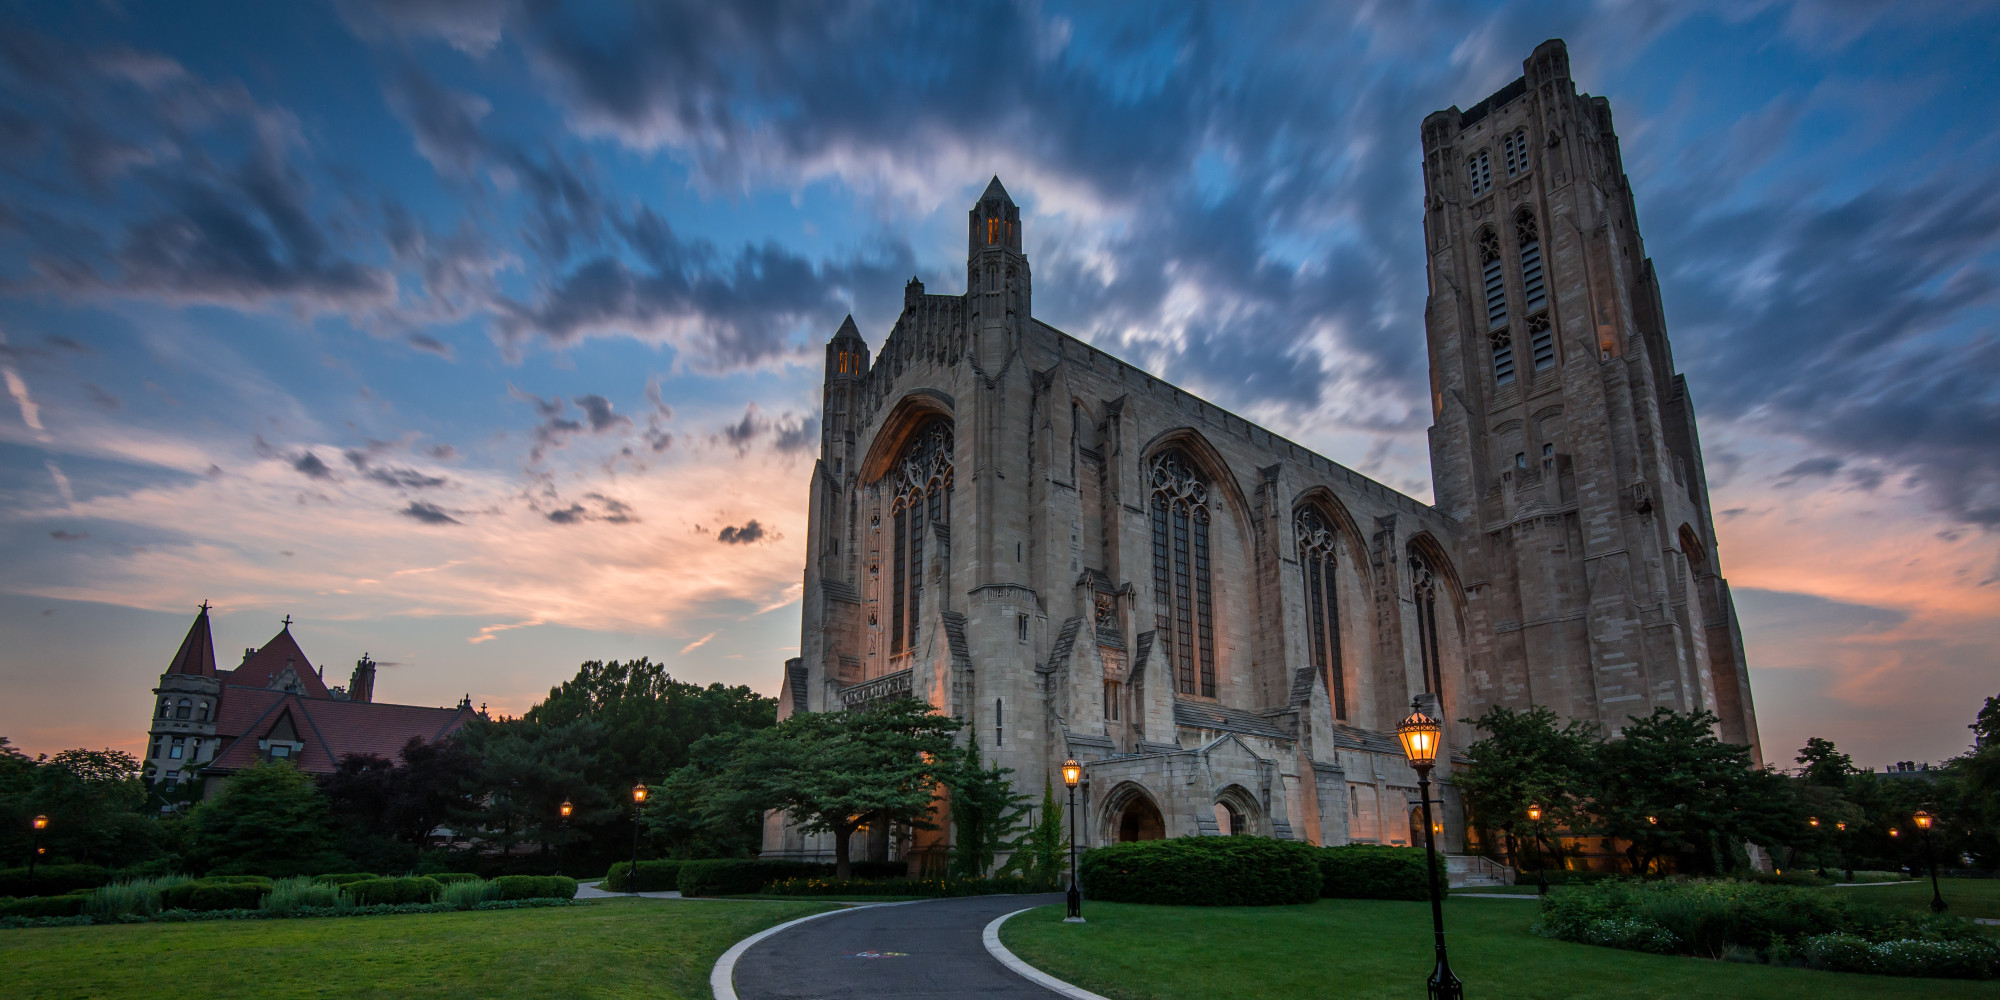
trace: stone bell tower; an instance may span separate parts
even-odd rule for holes
[[[974,342],[973,354],[980,368],[990,375],[999,371],[1008,356],[1018,350],[1031,314],[1031,285],[1028,261],[1022,250],[1021,213],[996,176],[969,213],[968,240],[968,309]]]
[[[1464,525],[1469,657],[1464,714],[1475,717],[1489,706],[1547,705],[1566,716],[1596,721],[1611,731],[1659,706],[1716,712],[1723,738],[1759,749],[1742,641],[1719,558],[1693,409],[1684,376],[1675,372],[1656,272],[1644,248],[1608,100],[1577,92],[1562,41],[1537,46],[1519,78],[1470,108],[1435,111],[1422,124],[1430,294],[1426,314],[1434,419],[1430,433],[1436,505]]]

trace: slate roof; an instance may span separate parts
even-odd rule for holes
[[[207,604],[205,602],[165,673],[172,674],[189,674],[206,677],[213,677],[217,675],[213,641]]]
[[[307,773],[331,773],[341,758],[354,754],[371,754],[397,761],[402,748],[413,737],[433,742],[463,727],[476,712],[465,702],[452,709],[313,698],[278,690],[227,685],[221,700],[217,731],[230,741],[209,766],[211,773],[228,773],[247,766],[261,757],[258,745],[289,710],[299,741],[306,745],[292,762]]]
[[[290,632],[287,626],[234,670],[222,673],[226,684],[254,688],[267,688],[289,663],[298,677],[302,693],[317,699],[331,699],[331,694]]]
[[[1208,730],[1241,733],[1290,740],[1292,735],[1265,718],[1254,713],[1218,705],[1177,700],[1174,707],[1174,720],[1176,725]]]

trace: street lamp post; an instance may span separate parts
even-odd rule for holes
[[[642,783],[634,786],[632,796],[634,804],[633,845],[631,865],[628,871],[628,892],[636,895],[637,891],[636,868],[639,849],[640,823],[641,808],[647,799],[648,788]]]
[[[1065,761],[1062,768],[1063,779],[1068,790],[1068,806],[1070,814],[1070,850],[1071,870],[1067,896],[1067,915],[1064,922],[1085,922],[1080,912],[1081,897],[1077,871],[1076,816],[1075,793],[1080,780],[1082,768],[1076,759],[1072,758]]]
[[[43,850],[39,842],[42,831],[47,827],[49,822],[46,815],[37,815],[32,819],[33,842],[28,875],[28,881],[32,884],[36,864]]]
[[[1413,701],[1413,713],[1398,726],[1397,733],[1409,763],[1418,776],[1427,854],[1427,878],[1433,918],[1436,958],[1436,966],[1428,981],[1430,1000],[1463,1000],[1462,986],[1449,967],[1445,941],[1440,892],[1437,883],[1437,859],[1429,793],[1429,774],[1435,763],[1442,731],[1441,723],[1423,714]]]
[[[1924,839],[1926,859],[1931,871],[1931,880],[1933,884],[1933,899],[1929,905],[1933,912],[1942,913],[1948,908],[1939,890],[1937,866],[1931,835],[1931,830],[1934,821],[1932,815],[1921,809],[1914,814],[1913,819],[1921,831]]]
[[[557,847],[557,856],[556,875],[561,876],[563,864],[563,851],[567,837],[567,833],[573,808],[573,804],[566,799],[559,806],[561,826]]]
[[[1536,858],[1538,895],[1545,895],[1548,887],[1544,861],[1544,851],[1541,821],[1542,817],[1542,807],[1537,803],[1531,803],[1528,809],[1528,817],[1535,825]]]
[[[1847,881],[1852,884],[1855,880],[1851,851],[1846,834],[1847,824],[1843,821],[1836,821],[1836,827],[1840,842],[1840,850],[1846,874]]]

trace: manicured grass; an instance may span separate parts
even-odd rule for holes
[[[2000,879],[1942,879],[1939,884],[1939,890],[1948,905],[1950,914],[1970,918],[2000,918]],[[1827,890],[1857,901],[1873,901],[1885,904],[1927,910],[1933,892],[1931,883],[1927,879],[1918,883],[1881,884],[1835,888]]]
[[[340,918],[204,922],[0,930],[0,996],[11,998],[345,998],[406,997],[473,998],[709,998],[707,978],[715,959],[738,939],[780,922],[832,907],[816,901],[739,903],[722,901],[601,900],[577,907]]]
[[[1012,919],[1003,930],[1003,942],[1021,958],[1053,975],[1116,1000],[1274,1000],[1335,995],[1356,1000],[1421,997],[1434,961],[1428,903],[1324,899],[1307,906],[1254,908],[1168,907],[1086,902],[1084,925],[1063,924],[1061,906],[1043,907]],[[1448,900],[1445,909],[1451,961],[1469,996],[1485,1000],[1584,998],[1734,997],[1808,997],[1818,1000],[1867,1000],[1904,993],[1932,998],[2000,998],[2000,983],[1888,978],[1654,955],[1548,940],[1529,933],[1536,907],[1511,900]]]

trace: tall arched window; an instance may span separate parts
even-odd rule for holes
[[[895,655],[916,648],[921,616],[925,523],[948,526],[953,485],[953,424],[944,417],[933,417],[912,435],[889,474],[892,489],[893,525],[892,549],[890,655]]]
[[[1555,366],[1555,352],[1552,332],[1547,315],[1547,299],[1543,261],[1537,221],[1532,212],[1524,209],[1516,216],[1516,240],[1524,292],[1524,311],[1530,336],[1534,371],[1547,371]]]
[[[1210,575],[1209,514],[1206,502],[1207,487],[1194,463],[1180,450],[1169,450],[1155,457],[1150,464],[1152,529],[1155,593],[1160,606],[1155,619],[1159,634],[1166,636],[1178,691],[1195,694],[1198,669],[1200,695],[1215,697],[1215,643]]]
[[[1331,521],[1313,507],[1301,507],[1295,516],[1295,533],[1304,583],[1311,665],[1326,681],[1336,719],[1346,719],[1346,711],[1336,584],[1336,534]]]
[[[1443,682],[1437,623],[1437,578],[1429,561],[1412,548],[1409,557],[1420,654],[1426,691],[1442,694]]]
[[[1515,368],[1508,326],[1508,312],[1499,241],[1496,231],[1489,228],[1482,231],[1478,239],[1486,306],[1488,314],[1488,333],[1496,385],[1506,385],[1515,379]]]

